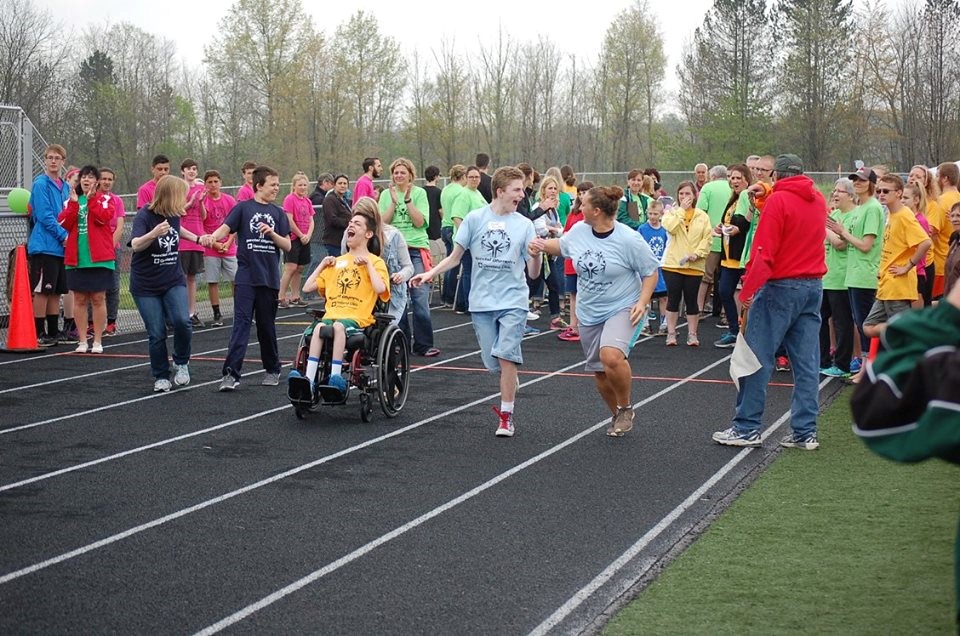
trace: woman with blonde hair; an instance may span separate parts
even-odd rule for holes
[[[187,185],[182,179],[166,174],[158,181],[151,203],[138,211],[133,221],[131,235],[132,256],[131,261],[130,291],[147,330],[151,372],[155,379],[154,392],[165,392],[171,389],[166,323],[170,323],[173,328],[174,385],[183,387],[191,381],[188,366],[191,351],[192,329],[188,312],[185,275],[180,264],[178,245],[181,238],[199,243],[199,236],[181,227],[180,219],[185,213]]]
[[[542,298],[542,287],[545,282],[548,292],[548,306],[550,314],[550,328],[562,330],[570,326],[561,316],[561,302],[563,286],[563,256],[547,255],[545,263],[546,267],[541,268],[541,276],[533,285],[535,299]],[[563,234],[563,225],[560,219],[558,210],[560,195],[562,194],[561,183],[548,172],[541,182],[538,194],[540,207],[547,211],[534,221],[534,228],[538,237],[547,239],[558,238]]]
[[[311,261],[311,249],[310,240],[314,231],[314,213],[312,203],[307,194],[310,182],[304,172],[296,172],[291,181],[291,191],[284,200],[282,207],[288,219],[291,231],[290,238],[291,250],[284,255],[284,268],[279,291],[280,307],[306,307],[307,305],[296,291],[300,289],[303,270]],[[288,300],[287,295],[288,288],[296,295]]]

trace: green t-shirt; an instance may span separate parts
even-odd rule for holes
[[[733,193],[726,179],[716,179],[705,184],[701,189],[695,207],[706,212],[713,227],[722,222],[728,203]],[[722,240],[718,237],[714,237],[711,244],[711,252],[722,252]]]
[[[845,284],[848,288],[878,289],[878,273],[882,247],[882,241],[884,226],[884,215],[883,208],[876,199],[871,197],[868,201],[844,215],[844,226],[849,233],[860,239],[868,235],[872,235],[876,237],[871,249],[866,254],[850,244],[848,248],[847,265]]]
[[[451,217],[462,220],[471,212],[484,207],[488,205],[482,194],[477,190],[473,190],[465,187],[452,204]],[[453,234],[456,236],[456,226]]]
[[[822,280],[823,290],[846,290],[847,257],[850,249],[855,249],[848,245],[847,249],[843,250],[836,249],[829,240],[825,240],[825,260],[827,271]],[[830,212],[829,217],[839,223],[844,224],[844,218],[849,215],[837,209]]]
[[[424,217],[424,225],[418,228],[414,226],[409,215],[403,198],[398,194],[397,204],[390,225],[394,226],[401,234],[410,248],[429,248],[429,239],[427,233],[429,222],[429,204],[426,191],[422,187],[413,186],[410,193],[411,202]],[[389,189],[384,189],[379,200],[379,208],[382,214],[389,209],[392,202]]]
[[[76,266],[67,266],[66,269],[74,269],[96,267],[101,267],[109,269],[115,269],[115,263],[113,258],[108,261],[97,262],[93,261],[90,251],[88,230],[89,226],[88,205],[88,198],[84,195],[79,195],[78,204],[79,209],[77,222],[78,240],[78,262]]]
[[[444,187],[441,192],[441,207],[443,212],[441,228],[453,227],[452,217],[450,215],[454,201],[465,188],[460,183],[451,182]]]
[[[572,208],[572,198],[568,193],[561,191],[558,196],[559,201],[557,211],[560,222],[562,226],[566,226],[566,220],[569,213]]]

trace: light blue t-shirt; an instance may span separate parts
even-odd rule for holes
[[[640,278],[654,274],[659,269],[659,262],[642,236],[636,231],[618,221],[612,232],[603,238],[596,236],[592,227],[585,223],[576,224],[560,238],[561,254],[571,260],[578,274],[576,314],[579,322],[586,326],[601,324],[615,314],[634,305],[639,300],[641,288]]]
[[[637,230],[645,240],[659,263],[662,265],[664,255],[669,235],[662,225],[658,228],[654,228],[647,222],[639,226]],[[658,283],[655,292],[666,292],[666,285],[662,270],[660,268]]]
[[[493,311],[528,307],[529,290],[525,278],[526,261],[529,257],[527,250],[529,244],[535,237],[533,222],[516,212],[498,216],[488,205],[470,212],[463,220],[455,238],[455,243],[471,251],[472,268],[469,304],[471,311]]]

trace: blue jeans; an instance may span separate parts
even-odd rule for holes
[[[873,305],[876,294],[876,289],[859,288],[849,287],[848,290],[851,311],[854,323],[859,330],[862,356],[866,356],[870,348],[870,338],[863,335],[864,321],[869,314]]]
[[[553,257],[548,256],[548,260],[550,271],[548,275],[544,270],[541,274],[546,284],[548,291],[548,305],[551,318],[560,317],[560,302],[564,287],[563,256]]]
[[[167,338],[166,322],[169,321],[173,327],[174,348],[173,359],[176,364],[183,365],[189,362],[191,352],[192,328],[188,314],[186,286],[173,286],[160,296],[134,296],[135,303],[143,320],[148,336],[151,372],[155,379],[169,379],[170,369],[166,342]]]
[[[472,262],[472,258],[470,250],[466,250],[463,254],[459,268],[460,270],[459,283],[456,290],[454,306],[456,311],[469,311],[469,297],[471,285]]]
[[[761,429],[768,382],[774,369],[774,355],[782,343],[791,361],[794,378],[794,387],[791,405],[791,426],[798,438],[815,432],[818,409],[819,346],[820,313],[822,298],[822,280],[803,278],[769,280],[756,295],[749,312],[749,321],[744,337],[762,365],[761,369],[749,376],[741,378],[733,424],[735,431],[740,434],[748,434]]]
[[[441,301],[447,305],[453,306],[457,281],[457,268],[454,268],[444,273],[441,288]],[[446,249],[447,256],[451,255],[453,248],[453,227],[443,227],[441,230],[441,238]]]
[[[739,269],[728,268],[721,266],[719,274],[718,293],[728,321],[728,329],[729,333],[735,336],[739,333],[739,314],[735,297],[737,284],[742,276],[743,270]]]
[[[268,287],[236,284],[234,294],[234,321],[226,357],[222,369],[223,375],[231,374],[235,378],[239,379],[249,339],[252,317],[256,318],[257,336],[264,370],[270,373],[279,373],[281,369],[276,333],[275,322],[278,306],[278,290]]]
[[[417,354],[422,354],[433,347],[433,331],[429,305],[429,285],[423,285],[416,288],[409,288],[409,298],[406,309],[400,321],[401,329],[411,344],[411,350]],[[419,248],[407,248],[416,274],[425,272]],[[411,338],[410,318],[407,314],[412,312],[412,327],[413,337]]]

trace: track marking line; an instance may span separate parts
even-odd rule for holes
[[[429,423],[483,403],[500,395],[496,392],[455,408],[419,421],[404,427],[339,451],[240,488],[150,521],[92,543],[7,574],[0,577],[0,585],[115,543],[121,540],[244,494],[366,448],[421,427]],[[546,380],[550,376],[543,376],[522,384],[521,388]],[[557,371],[565,371],[585,363],[581,361]],[[292,407],[288,404],[273,410],[277,411]]]
[[[197,632],[195,636],[207,636],[215,634],[331,573],[428,521],[492,488],[505,480],[553,455],[605,426],[612,419],[608,417],[601,421],[466,492],[363,545],[355,550],[215,623]],[[682,386],[690,380],[724,362],[729,361],[729,355],[692,374],[683,380],[664,389],[636,403],[632,408],[637,409]]]
[[[635,558],[655,539],[698,501],[705,493],[722,479],[756,448],[744,448],[647,532],[634,544],[616,559],[591,581],[574,595],[544,621],[530,632],[528,636],[543,636],[557,626],[603,586],[613,579],[616,574]],[[789,409],[760,436],[763,442],[782,426],[791,417]],[[819,383],[818,393],[833,379],[828,378]],[[652,563],[640,571],[637,578],[646,573],[653,564]],[[629,586],[619,590],[618,596],[634,585],[632,580]]]

